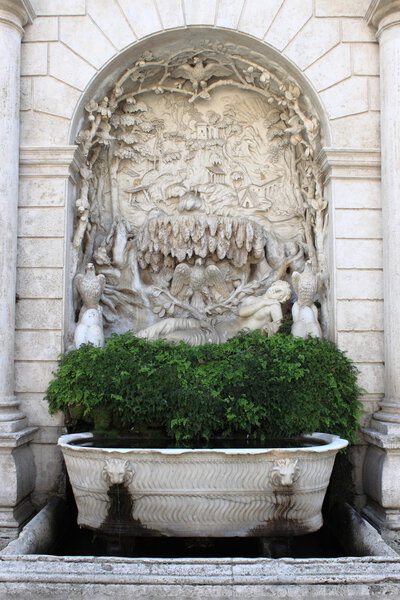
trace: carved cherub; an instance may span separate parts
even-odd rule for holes
[[[201,310],[215,299],[227,296],[230,292],[218,267],[214,265],[205,266],[202,258],[196,258],[194,266],[183,263],[177,265],[174,272],[171,285],[171,294],[186,300],[194,307]]]
[[[274,282],[262,296],[252,296],[244,300],[240,306],[239,310],[240,324],[240,329],[244,329],[253,330],[260,329],[269,336],[274,335],[279,329],[283,316],[281,304],[290,298],[291,292],[290,285],[285,281],[279,280]]]
[[[216,63],[209,63],[204,65],[200,57],[195,56],[192,60],[192,64],[186,63],[176,68],[171,74],[173,78],[182,78],[190,81],[192,85],[194,92],[197,93],[199,86],[204,89],[209,79],[214,76],[221,77],[226,77],[232,74],[231,70],[223,66]]]

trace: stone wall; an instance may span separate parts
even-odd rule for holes
[[[16,334],[16,393],[30,424],[40,426],[32,445],[37,464],[35,499],[39,505],[50,490],[58,490],[60,466],[53,446],[62,428],[62,418],[49,416],[43,396],[60,352],[64,349],[70,280],[68,264],[76,174],[79,160],[74,143],[85,102],[97,85],[105,86],[113,70],[129,64],[129,55],[143,39],[149,47],[158,45],[157,35],[173,28],[177,36],[194,26],[205,26],[204,38],[208,29],[242,34],[250,46],[256,42],[264,42],[266,51],[279,56],[313,94],[324,127],[325,147],[320,156],[330,207],[329,231],[331,288],[331,336],[355,361],[360,371],[360,384],[365,390],[366,419],[376,408],[383,391],[383,314],[379,134],[379,74],[378,47],[374,29],[367,24],[365,16],[370,0],[246,0],[211,0],[205,3],[193,0],[31,0],[37,18],[26,27],[22,46],[21,83],[21,135]]]

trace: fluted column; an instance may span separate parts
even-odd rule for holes
[[[374,2],[370,18],[371,23],[377,27],[377,37],[379,41],[380,53],[381,117],[381,161],[382,179],[381,188],[383,231],[384,272],[385,368],[385,397],[381,404],[381,411],[375,415],[378,421],[395,425],[385,429],[400,432],[400,320],[399,316],[400,280],[400,1],[384,1]]]
[[[381,123],[381,192],[383,235],[384,326],[385,382],[384,397],[380,404],[380,408],[372,420],[370,429],[365,430],[365,436],[370,445],[364,465],[364,484],[368,498],[368,505],[365,510],[366,515],[378,525],[400,530],[400,307],[399,303],[400,295],[400,0],[372,0],[367,13],[368,23],[375,27],[380,51]]]
[[[29,499],[34,483],[34,466],[33,457],[28,444],[35,430],[27,426],[27,420],[20,410],[14,395],[14,340],[15,318],[17,229],[19,141],[20,54],[23,26],[35,17],[29,0],[0,0],[0,162],[1,166],[0,185],[0,482],[0,548],[6,540],[16,536],[20,525],[32,514],[33,508]]]
[[[14,395],[14,339],[15,317],[17,228],[18,184],[19,131],[20,63],[22,28],[32,17],[32,10],[29,3],[19,0],[0,0],[0,104],[1,108],[0,123],[0,160],[1,168],[0,191],[0,396],[0,432],[11,432],[23,429],[26,425],[26,420],[19,410]]]

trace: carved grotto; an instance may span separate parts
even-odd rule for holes
[[[282,319],[282,306],[289,311],[288,298],[296,302],[293,314],[297,335],[321,335],[318,319],[325,330],[327,326],[327,275],[325,251],[327,216],[320,171],[316,159],[320,143],[320,126],[312,105],[295,80],[277,66],[256,53],[230,44],[206,42],[199,46],[160,56],[147,51],[117,80],[106,96],[86,103],[87,121],[77,140],[87,162],[80,172],[81,179],[73,244],[72,276],[75,280],[76,346],[85,341],[102,344],[104,335],[131,330],[140,336],[185,340],[192,344],[223,341],[243,329],[264,328],[269,335],[276,332]],[[314,301],[319,300],[320,315]]]

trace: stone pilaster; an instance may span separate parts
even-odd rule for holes
[[[385,392],[378,411],[374,415],[370,428],[364,431],[366,439],[370,444],[364,464],[364,484],[369,501],[364,513],[377,525],[394,529],[400,529],[400,318],[399,309],[400,287],[400,0],[372,0],[368,10],[367,17],[368,23],[376,28],[380,49],[381,121],[381,172],[382,176],[381,189],[383,230],[384,302],[384,328]]]
[[[18,403],[14,395],[14,339],[15,317],[17,227],[18,179],[20,69],[20,51],[24,25],[33,20],[34,13],[29,0],[0,0],[0,104],[2,108],[0,123],[0,160],[2,173],[0,185],[0,384],[0,541],[14,537],[18,532],[19,526],[29,517],[33,510],[29,497],[34,481],[34,463],[28,444],[35,430],[27,426],[27,418],[20,412]]]

